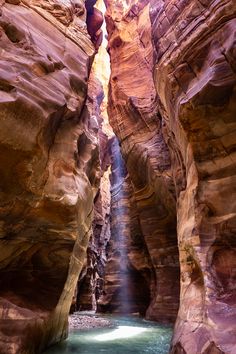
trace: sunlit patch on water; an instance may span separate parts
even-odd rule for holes
[[[95,340],[100,341],[110,341],[118,339],[123,339],[132,337],[142,333],[148,330],[149,329],[141,327],[123,326],[117,326],[119,327],[110,332],[103,334],[98,335],[94,337]]]
[[[172,334],[172,328],[168,326],[159,325],[155,323],[136,318],[128,317],[109,317],[109,320],[112,320],[114,324],[114,328],[101,328],[94,330],[73,330],[70,334],[68,340],[53,347],[47,350],[44,354],[100,354],[98,353],[108,354],[168,354],[170,342]]]

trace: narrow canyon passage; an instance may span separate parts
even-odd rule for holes
[[[0,354],[71,353],[95,353],[218,354],[236,354],[236,151],[236,4],[234,0],[20,0],[0,0]],[[96,322],[95,311],[108,323],[107,328],[71,329],[72,320],[79,319],[83,310]],[[68,325],[68,313],[75,313],[70,318],[70,329]]]

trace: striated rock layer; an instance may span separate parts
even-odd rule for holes
[[[107,258],[107,248],[110,237],[110,175],[110,155],[109,142],[108,138],[114,135],[108,121],[107,111],[108,85],[110,74],[110,59],[106,49],[107,45],[105,20],[102,27],[103,35],[103,40],[93,63],[93,71],[95,75],[99,80],[97,80],[97,87],[100,87],[101,92],[100,97],[101,102],[99,111],[97,113],[103,129],[99,131],[99,142],[101,173],[101,179],[99,189],[95,198],[95,211],[93,223],[93,233],[88,247],[87,256],[83,269],[80,276],[75,302],[77,309],[84,310],[97,310],[97,301],[102,292],[104,283],[104,275]],[[105,12],[105,5],[102,0],[96,1],[96,8],[103,13]],[[94,87],[94,92],[96,92]]]
[[[236,5],[234,0],[127,0],[105,0],[107,8],[108,48],[111,60],[108,108],[110,121],[119,141],[113,138],[109,143],[101,128],[99,104],[103,95],[101,86],[90,72],[94,56],[102,40],[102,14],[94,5],[96,0],[7,0],[0,0],[0,251],[0,353],[39,353],[44,347],[65,337],[67,333],[67,318],[78,276],[83,268],[78,296],[81,306],[94,308],[104,283],[103,294],[99,301],[100,310],[146,313],[146,317],[160,321],[176,321],[171,354],[234,354],[236,350],[236,255],[235,232],[236,227],[235,182],[236,177],[235,132],[236,102],[235,98],[236,68]],[[109,186],[108,179],[111,161],[111,200],[108,195]],[[105,129],[109,132],[109,125],[105,121]],[[95,198],[95,218],[92,212]],[[90,237],[87,261],[86,252]]]
[[[0,353],[31,353],[40,352],[45,345],[55,342],[65,337],[67,333],[67,317],[78,275],[83,265],[87,246],[90,235],[93,216],[93,200],[98,188],[100,176],[100,166],[97,135],[99,127],[91,102],[93,94],[87,91],[88,79],[94,53],[94,47],[87,32],[86,21],[102,22],[96,19],[99,13],[91,11],[87,17],[84,1],[43,1],[26,0],[22,1],[0,1],[0,138],[0,249]],[[92,4],[86,1],[87,7]]]
[[[152,75],[153,65],[153,51],[151,39],[151,24],[149,14],[149,6],[140,1],[140,6],[129,6],[127,10],[120,2],[120,7],[112,1],[107,1],[107,12],[106,16],[109,38],[109,51],[111,59],[111,72],[109,102],[108,110],[111,124],[120,142],[123,155],[131,182],[142,236],[153,268],[155,272],[155,288],[151,292],[151,302],[146,314],[147,318],[168,321],[174,321],[178,310],[179,288],[179,269],[176,227],[175,192],[174,185],[171,175],[171,164],[169,151],[162,135],[162,120],[158,113],[157,99]]]
[[[107,257],[107,262],[105,268],[104,284],[102,296],[98,299],[98,310],[105,312],[132,313],[139,313],[144,315],[150,302],[151,293],[154,288],[155,279],[152,265],[140,228],[136,204],[133,195],[132,185],[123,160],[120,153],[120,148],[117,139],[114,138],[109,141],[110,148],[111,164],[111,189],[110,230],[111,235],[106,249]]]
[[[178,240],[180,253],[181,281],[180,307],[173,340],[172,353],[236,353],[236,267],[235,263],[236,247],[235,239],[236,223],[236,163],[235,143],[236,139],[236,94],[236,44],[235,40],[236,30],[236,1],[187,1],[177,2],[161,1],[151,1],[152,34],[156,52],[156,63],[154,67],[154,75],[155,85],[160,102],[159,109],[165,123],[163,130],[171,154],[172,172],[176,186],[180,186],[179,180],[185,181],[185,185],[177,189],[178,200],[177,204]]]
[[[104,283],[104,275],[107,258],[107,247],[110,236],[110,182],[109,178],[110,174],[110,159],[108,147],[108,140],[106,135],[101,130],[99,133],[99,143],[101,167],[101,178],[98,191],[95,197],[94,210],[94,216],[92,226],[92,235],[90,239],[87,254],[82,272],[81,272],[78,284],[75,302],[75,306],[77,310],[90,310],[97,311],[97,303],[98,299],[101,295]]]
[[[109,107],[110,121],[119,139],[135,195],[142,231],[152,263],[156,271],[156,294],[147,313],[159,320],[168,318],[175,319],[178,305],[178,265],[177,236],[180,255],[181,281],[180,304],[171,350],[172,354],[236,353],[235,251],[235,224],[236,220],[235,189],[236,168],[235,161],[235,126],[236,106],[235,102],[236,62],[235,54],[236,6],[235,1],[195,1],[191,0],[177,1],[143,1],[135,0],[114,2],[107,0],[107,20],[111,61],[111,73]]]

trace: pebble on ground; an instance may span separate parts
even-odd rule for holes
[[[80,329],[84,330],[98,328],[108,327],[112,327],[112,322],[106,319],[102,318],[98,316],[81,315],[77,313],[75,313],[69,316],[69,329]]]

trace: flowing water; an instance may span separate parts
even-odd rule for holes
[[[168,354],[170,342],[172,334],[172,327],[161,325],[148,321],[134,317],[108,317],[113,323],[115,327],[109,328],[101,328],[94,330],[75,330],[71,331],[67,340],[66,341],[48,349],[44,354],[100,354],[98,353],[107,354]]]

